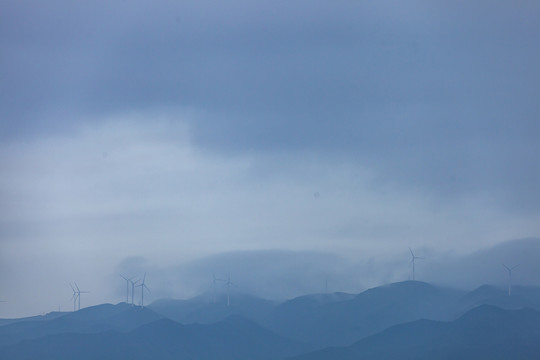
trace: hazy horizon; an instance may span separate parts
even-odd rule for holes
[[[152,292],[145,292],[145,305],[160,299],[189,299],[206,294],[210,302],[214,290],[212,281],[214,274],[218,280],[216,292],[223,302],[227,292],[224,282],[229,276],[234,285],[231,289],[231,297],[241,294],[254,296],[273,301],[282,301],[305,295],[340,292],[357,294],[371,288],[412,279],[411,255],[408,248],[393,257],[383,258],[371,257],[359,260],[329,252],[270,250],[228,252],[195,259],[181,264],[165,266],[142,257],[127,258],[118,264],[113,273],[105,274],[98,280],[90,274],[85,279],[91,278],[103,287],[97,289],[87,286],[88,282],[76,280],[64,284],[54,281],[53,285],[59,292],[41,297],[39,302],[16,304],[3,303],[4,309],[11,309],[12,313],[2,318],[13,318],[43,314],[55,311],[73,311],[70,284],[77,282],[81,290],[91,290],[82,296],[81,308],[107,303],[125,302],[126,283],[122,275],[139,282],[146,273],[146,283]],[[508,274],[502,265],[517,266],[513,273],[513,286],[540,286],[540,265],[536,260],[540,254],[540,238],[531,238],[504,242],[469,254],[440,253],[428,248],[416,249],[414,254],[424,258],[416,261],[416,280],[443,287],[469,291],[483,285],[490,285],[505,289],[508,284]],[[134,303],[140,305],[140,288],[136,287]],[[131,286],[128,294],[131,302]],[[33,289],[20,289],[20,291],[30,291]]]

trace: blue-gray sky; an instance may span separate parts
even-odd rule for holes
[[[432,254],[467,254],[512,239],[540,236],[540,118],[540,2],[535,0],[505,1],[257,1],[95,1],[85,4],[59,0],[43,2],[6,0],[0,7],[0,300],[0,317],[50,311],[69,302],[71,280],[92,290],[88,302],[118,301],[117,273],[129,259],[144,258],[148,268],[177,269],[199,259],[225,252],[275,250],[343,257],[368,263],[374,259],[407,256],[408,245]],[[347,291],[407,276],[407,266],[400,270],[370,273],[365,282],[347,283]]]

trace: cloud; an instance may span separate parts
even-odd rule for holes
[[[6,8],[2,40],[3,98],[2,133],[4,137],[76,132],[80,122],[101,122],[117,113],[191,110],[199,116],[180,119],[180,123],[188,122],[193,146],[218,153],[282,152],[328,154],[376,171],[379,181],[399,187],[418,189],[444,201],[481,194],[492,198],[493,206],[525,214],[538,213],[540,171],[533,165],[539,149],[538,103],[535,96],[540,90],[537,83],[539,46],[533,34],[538,33],[538,2],[521,2],[519,7],[503,2],[433,4],[417,1],[403,5],[391,0],[375,4],[360,1],[272,3],[236,1],[223,6],[207,2],[164,2],[155,7],[138,0],[127,7],[121,2],[72,5],[59,1],[30,6],[23,2],[11,2]]]
[[[510,267],[518,266],[513,273],[513,284],[540,286],[540,282],[537,275],[540,270],[537,259],[540,254],[540,238],[527,238],[513,241],[508,241],[465,255],[459,255],[454,253],[442,254],[437,258],[426,262],[424,275],[428,281],[460,288],[473,288],[485,284],[505,285],[508,280],[507,270],[502,265]]]
[[[2,263],[7,273],[19,273],[22,264],[40,264],[41,271],[29,265],[24,275],[2,280],[8,289],[58,276],[57,292],[72,278],[84,279],[99,288],[121,259],[140,256],[164,266],[222,252],[268,250],[332,252],[345,257],[363,253],[392,256],[408,246],[427,246],[444,252],[459,248],[469,252],[508,239],[538,235],[539,173],[535,157],[539,153],[538,88],[538,2],[475,2],[443,4],[347,1],[300,1],[290,2],[163,2],[158,5],[142,1],[77,4],[57,0],[38,4],[9,0],[3,7],[0,36],[0,105],[5,112],[0,121],[0,227]],[[100,258],[100,274],[88,275],[96,264],[89,257]]]
[[[494,209],[489,209],[490,202],[481,196],[443,203],[421,191],[408,191],[380,182],[376,168],[363,167],[330,155],[320,156],[308,153],[249,153],[232,156],[208,152],[193,146],[188,120],[183,125],[178,119],[192,115],[177,113],[170,122],[170,113],[122,114],[93,126],[83,125],[75,134],[49,137],[29,142],[12,142],[4,144],[0,162],[7,175],[1,179],[0,195],[4,204],[0,210],[5,231],[15,239],[45,238],[59,245],[66,241],[82,244],[89,240],[99,248],[112,246],[115,252],[128,247],[166,256],[167,251],[149,246],[145,243],[158,236],[162,245],[195,254],[242,249],[279,248],[311,249],[344,251],[350,247],[382,248],[397,243],[415,244],[424,242],[446,246],[440,234],[445,233],[444,238],[471,238],[482,233],[487,242],[525,235],[535,230],[534,217],[510,217]],[[487,231],[484,223],[494,227]]]
[[[230,278],[235,284],[234,291],[254,295],[268,299],[283,300],[310,293],[339,292],[359,293],[369,288],[411,278],[410,255],[408,249],[403,249],[398,253],[388,256],[373,256],[369,254],[359,254],[358,258],[346,257],[329,252],[268,250],[229,252],[211,255],[178,265],[165,267],[139,259],[127,259],[120,263],[118,271],[141,276],[146,271],[149,275],[148,279],[152,286],[154,299],[165,297],[174,298],[188,298],[213,291],[212,283],[213,275],[222,279]],[[540,239],[531,238],[505,242],[467,254],[440,252],[431,249],[415,249],[416,256],[423,256],[423,260],[417,260],[416,267],[417,280],[459,289],[470,290],[485,284],[505,286],[508,276],[502,265],[514,266],[519,264],[514,273],[514,284],[540,286],[537,275],[540,269],[536,260],[540,253]],[[219,287],[219,293],[226,289]]]

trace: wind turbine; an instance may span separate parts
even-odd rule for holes
[[[227,280],[225,280],[225,282],[224,286],[227,286],[227,306],[230,306],[230,286],[235,284],[230,281],[230,271],[228,274]]]
[[[75,290],[71,284],[70,282],[70,286],[73,291],[73,294],[71,300],[73,300],[73,306],[74,310],[73,310],[75,313],[76,309],[76,303],[78,295],[77,291]]]
[[[214,273],[212,273],[213,277],[213,302],[216,303],[216,283],[219,281],[227,281],[223,279],[221,279],[216,277]]]
[[[422,257],[415,256],[411,248],[409,247],[410,252],[412,257],[410,264],[412,264],[413,272],[413,276],[412,280],[415,281],[415,260],[418,259],[425,259]]]
[[[132,279],[127,278],[120,274],[121,277],[125,280],[126,280],[126,304],[130,303],[129,302],[129,282],[134,278],[130,278]]]
[[[509,277],[508,284],[508,296],[511,296],[512,280],[512,270],[513,270],[520,265],[519,264],[514,266],[510,268],[507,266],[503,264],[503,266],[508,272]]]
[[[132,299],[131,304],[134,305],[134,291],[135,285],[141,280],[136,280],[134,283],[133,278],[129,279],[129,281],[131,283],[132,289]]]
[[[140,284],[136,286],[141,287],[141,307],[144,307],[144,291],[145,287],[148,291],[150,291],[148,287],[145,285],[145,281],[146,273],[145,273],[141,284]]]
[[[76,288],[77,288],[78,307],[78,310],[80,310],[80,294],[83,293],[89,293],[89,291],[81,291],[77,285],[78,284],[74,283]]]

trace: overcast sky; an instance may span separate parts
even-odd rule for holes
[[[540,236],[540,40],[540,2],[535,0],[501,1],[322,1],[316,0],[274,1],[93,1],[89,2],[4,0],[0,6],[0,301],[0,317],[27,315],[70,307],[70,281],[91,292],[80,305],[122,301],[123,282],[118,273],[136,277],[148,270],[155,294],[183,297],[204,290],[201,274],[227,274],[234,263],[237,276],[248,273],[258,255],[274,265],[264,268],[269,282],[282,260],[284,269],[296,264],[301,282],[291,281],[299,292],[320,291],[323,277],[335,279],[354,269],[359,281],[338,282],[346,292],[410,277],[408,246],[430,256],[467,255],[512,239]],[[195,268],[199,275],[188,282],[176,281],[179,272],[192,273]],[[396,266],[374,270],[373,261]],[[289,289],[275,296],[295,294]]]

